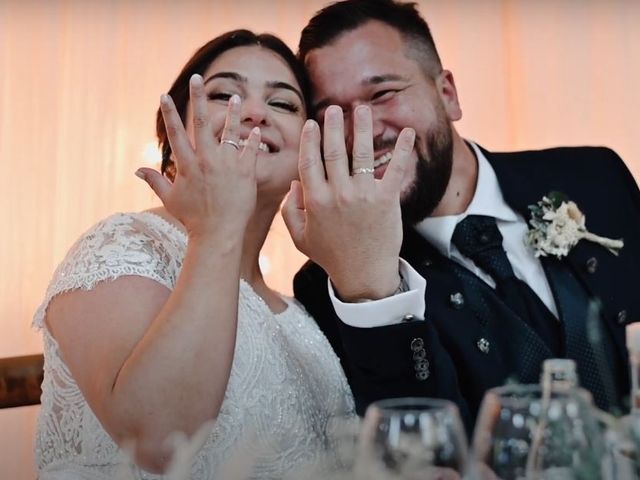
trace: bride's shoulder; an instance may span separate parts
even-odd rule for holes
[[[176,225],[154,212],[150,211],[140,212],[121,212],[115,213],[97,222],[80,236],[71,248],[70,252],[87,249],[92,250],[102,246],[119,244],[123,245],[147,243],[160,244],[176,244],[182,248],[186,242],[186,236]]]
[[[105,271],[110,277],[114,277],[116,271],[122,274],[129,272],[133,273],[148,270],[168,270],[175,274],[179,268],[184,253],[186,240],[178,229],[158,216],[147,212],[128,212],[124,213],[115,213],[99,221],[80,236],[72,246],[58,268],[56,273],[66,276]]]
[[[184,257],[185,241],[179,237],[178,231],[159,217],[142,212],[138,213],[115,213],[99,221],[82,234],[71,246],[62,260],[55,270],[49,283],[45,297],[34,318],[33,325],[42,328],[45,311],[50,301],[59,294],[77,289],[90,290],[100,283],[106,281],[113,281],[124,276],[138,276],[151,279],[170,289],[174,286]]]

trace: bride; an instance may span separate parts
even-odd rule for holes
[[[165,206],[140,213],[117,213],[103,220],[86,232],[72,247],[56,271],[33,323],[43,331],[45,350],[45,376],[36,445],[39,479],[111,479],[126,460],[125,448],[132,445],[136,478],[160,479],[174,454],[167,439],[176,431],[191,436],[210,420],[215,420],[192,464],[191,479],[219,479],[225,462],[237,451],[252,452],[252,478],[282,478],[289,472],[315,463],[325,454],[331,420],[353,415],[353,401],[339,362],[321,331],[300,305],[270,289],[264,282],[258,261],[259,252],[281,202],[297,172],[299,137],[307,113],[308,85],[303,70],[288,47],[276,37],[239,30],[222,35],[203,46],[189,60],[167,94],[162,96],[157,128],[163,159],[162,174],[145,168],[135,172],[149,184]]]

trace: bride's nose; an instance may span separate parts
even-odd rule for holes
[[[259,126],[267,124],[268,118],[268,109],[266,104],[262,100],[255,98],[247,98],[242,102],[241,117],[241,121],[242,123],[251,127],[255,126]]]

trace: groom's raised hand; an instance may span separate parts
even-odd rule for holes
[[[342,109],[336,105],[326,108],[324,123],[324,139],[317,123],[312,120],[307,121],[301,135],[299,163],[300,182],[294,181],[282,209],[283,216],[296,247],[325,270],[329,275],[339,297],[346,302],[364,299],[377,299],[392,295],[400,283],[398,269],[399,255],[402,239],[402,224],[400,206],[400,194],[416,135],[412,129],[405,128],[398,137],[392,157],[381,180],[375,180],[373,173],[374,153],[371,108],[359,105],[354,111],[354,124],[351,173],[345,142],[344,122]],[[323,140],[324,165],[319,147]]]

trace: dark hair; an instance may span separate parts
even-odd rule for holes
[[[167,93],[172,97],[183,123],[185,123],[189,98],[189,81],[192,75],[197,74],[203,75],[211,63],[224,52],[237,47],[252,46],[259,46],[272,51],[281,57],[290,68],[301,89],[307,113],[309,111],[310,99],[310,90],[307,75],[302,65],[288,46],[276,36],[269,34],[256,34],[246,29],[240,29],[225,33],[213,39],[198,49],[185,65]],[[162,155],[161,172],[173,179],[173,162],[165,124],[159,108],[156,117],[156,132]]]
[[[397,30],[401,35],[409,50],[417,51],[420,55],[419,61],[424,72],[433,79],[442,69],[441,62],[427,22],[421,16],[417,9],[416,3],[406,3],[393,0],[344,0],[332,4],[318,11],[302,31],[298,48],[298,57],[302,62],[306,62],[306,57],[311,50],[327,46],[344,33],[351,31],[370,21],[379,21]]]

